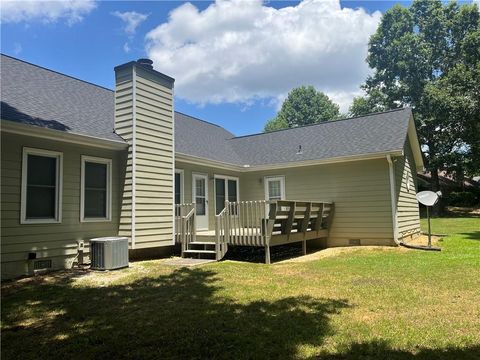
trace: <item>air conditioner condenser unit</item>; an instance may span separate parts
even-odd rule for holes
[[[104,237],[100,238],[95,238],[90,240],[90,250],[91,268],[97,270],[110,270],[128,267],[129,264],[128,259],[128,238],[124,237]]]

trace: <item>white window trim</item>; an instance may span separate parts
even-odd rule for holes
[[[182,169],[175,169],[174,173],[176,174],[180,174],[180,203],[183,204],[184,204],[185,200],[184,195],[185,194],[184,189],[184,170]],[[174,190],[174,204],[175,202],[175,188]]]
[[[265,200],[268,201],[269,199],[268,186],[268,182],[271,181],[280,181],[281,193],[281,200],[285,200],[286,199],[285,188],[285,176],[283,175],[280,175],[276,176],[268,176],[264,177],[264,184]]]
[[[229,180],[234,180],[236,181],[237,193],[237,201],[240,201],[239,181],[239,177],[230,176],[224,175],[214,174],[214,182],[213,186],[214,190],[214,208],[215,214],[217,214],[216,201],[216,185],[215,180],[218,179],[222,179],[226,181]],[[228,198],[228,184],[226,184],[225,189],[225,197]]]
[[[111,221],[112,217],[112,160],[105,158],[94,157],[82,155],[81,158],[81,180],[80,203],[80,222],[107,222]],[[96,163],[103,164],[107,165],[107,191],[106,218],[85,218],[84,215],[85,188],[85,162],[91,162]]]
[[[63,153],[54,151],[34,148],[24,147],[22,157],[21,204],[21,213],[20,224],[37,224],[58,223],[62,223],[62,202],[63,180]],[[51,219],[27,219],[26,214],[27,186],[28,155],[35,155],[47,157],[56,158],[56,187],[55,210],[55,218]]]

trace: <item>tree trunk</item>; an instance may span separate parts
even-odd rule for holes
[[[440,190],[440,185],[438,171],[440,170],[436,167],[431,169],[431,181],[430,186],[432,191],[436,192]],[[432,209],[432,215],[435,216],[439,216],[445,213],[445,203],[442,197],[441,196],[439,200],[437,203]]]

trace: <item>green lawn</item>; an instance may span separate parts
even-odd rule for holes
[[[480,359],[480,218],[432,219],[433,232],[450,234],[440,243],[443,252],[430,252],[401,249],[368,249],[345,253],[308,262],[267,265],[226,261],[192,269],[176,269],[162,265],[162,260],[137,263],[128,269],[87,277],[51,277],[3,285],[1,351],[2,359],[77,358],[81,359],[170,358],[286,359],[290,358],[363,359]]]

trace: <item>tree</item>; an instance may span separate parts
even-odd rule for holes
[[[385,97],[378,91],[372,90],[371,93],[364,97],[360,96],[353,99],[353,102],[349,109],[349,116],[359,116],[368,114],[387,110],[384,105]]]
[[[283,117],[278,117],[278,116],[271,119],[265,124],[264,128],[264,132],[268,132],[285,129],[289,128],[288,124]]]
[[[291,128],[330,120],[338,118],[339,114],[339,106],[330,100],[327,95],[318,91],[312,86],[301,86],[290,91],[281,108],[276,117],[268,121],[264,129],[265,132],[287,128]]]
[[[479,163],[480,133],[479,129],[480,39],[480,15],[476,5],[465,4],[460,6],[453,2],[443,5],[440,0],[415,0],[408,9],[397,4],[385,13],[375,34],[370,37],[367,61],[374,72],[362,87],[367,92],[364,98],[356,98],[350,109],[351,115],[359,115],[379,109],[391,109],[403,106],[409,106],[413,108],[421,142],[424,146],[426,168],[432,172],[432,187],[434,191],[439,190],[438,169],[466,168],[471,175],[479,172]]]

